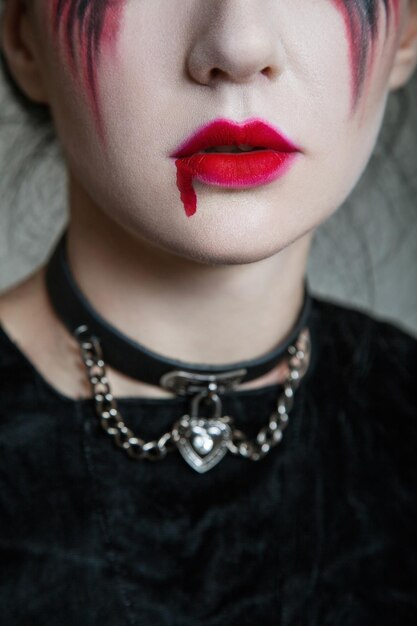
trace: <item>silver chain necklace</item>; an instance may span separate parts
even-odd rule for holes
[[[89,330],[87,326],[78,326],[74,334],[79,344],[93,394],[96,414],[102,427],[118,446],[134,459],[155,461],[163,459],[169,452],[177,449],[191,468],[200,473],[205,473],[219,463],[228,451],[233,455],[256,461],[261,459],[282,440],[283,432],[287,425],[294,400],[294,393],[307,371],[310,360],[311,345],[308,328],[302,331],[295,342],[288,347],[286,359],[288,374],[283,384],[283,391],[278,397],[276,407],[265,426],[261,428],[254,439],[250,439],[240,430],[235,428],[233,416],[222,416],[222,402],[219,394],[232,390],[242,381],[246,370],[237,370],[220,374],[200,374],[178,370],[170,371],[161,378],[160,386],[172,392],[190,398],[190,411],[174,423],[170,431],[166,432],[157,440],[145,441],[135,435],[122,418],[108,380],[100,342]],[[200,411],[204,403],[211,414],[207,417],[201,417]]]

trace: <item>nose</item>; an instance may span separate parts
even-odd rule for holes
[[[277,20],[274,19],[274,1],[266,0],[202,0],[198,8],[201,13],[188,55],[187,64],[188,73],[193,80],[203,85],[211,86],[221,81],[227,81],[239,84],[258,81],[265,78],[273,79],[281,73],[283,53],[276,27]]]

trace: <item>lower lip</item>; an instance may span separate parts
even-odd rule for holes
[[[298,152],[280,152],[272,150],[263,150],[239,154],[223,153],[205,153],[195,154],[189,157],[180,158],[175,161],[177,169],[177,184],[185,210],[185,214],[189,217],[195,214],[197,209],[197,198],[193,186],[193,178],[206,184],[222,187],[237,189],[256,187],[269,183],[279,178],[288,171]]]

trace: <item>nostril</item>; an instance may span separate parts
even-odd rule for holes
[[[219,75],[222,74],[222,70],[216,67],[212,69],[211,72],[212,77],[215,78]]]

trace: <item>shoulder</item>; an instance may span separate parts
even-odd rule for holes
[[[25,395],[29,387],[33,390],[33,368],[25,354],[31,355],[39,350],[39,342],[42,338],[40,331],[41,326],[45,317],[44,310],[39,304],[38,295],[41,273],[38,271],[0,295],[0,399],[2,404],[12,400],[16,402]]]
[[[41,439],[39,432],[55,432],[57,411],[61,416],[72,409],[73,405],[46,383],[45,373],[53,369],[47,362],[48,355],[59,348],[59,343],[49,340],[45,329],[50,323],[47,310],[39,296],[41,274],[38,272],[0,296],[0,456],[4,460],[6,454],[12,454],[23,445],[28,446]]]
[[[417,386],[415,382],[417,373],[417,339],[394,323],[377,317],[357,308],[349,307],[320,299],[314,297],[313,302],[312,321],[316,334],[321,334],[317,341],[319,354],[317,358],[328,362],[329,367],[335,369],[335,373],[332,377],[339,377],[341,385],[351,398],[354,395],[365,402],[372,402],[374,406],[380,405],[400,407],[408,413],[415,412],[417,407]]]
[[[9,289],[7,292],[0,294],[0,398],[3,400],[5,393],[11,382],[15,368],[22,365],[22,360],[20,357],[16,342],[12,339],[15,329],[19,327],[19,318],[23,309],[25,309],[25,302],[21,303],[21,294],[22,290],[20,286]]]
[[[340,342],[346,350],[358,357],[385,355],[395,358],[401,356],[407,359],[416,359],[417,353],[417,339],[397,324],[370,313],[363,309],[347,306],[319,298],[313,297],[313,323],[319,323],[322,327],[328,329],[328,337]]]

